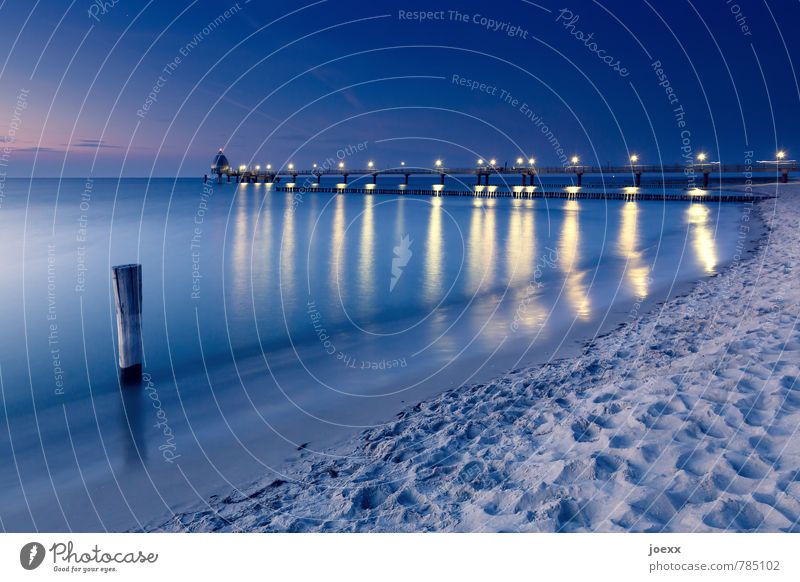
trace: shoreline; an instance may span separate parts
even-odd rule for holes
[[[765,262],[772,235],[798,212],[782,212],[770,232],[766,200],[754,205],[764,224],[768,240],[727,266],[720,275],[696,283],[690,292],[643,310],[636,318],[587,343],[578,356],[511,371],[491,382],[453,389],[399,413],[394,421],[362,432],[334,449],[348,454],[338,459],[301,454],[283,479],[265,478],[229,495],[211,497],[205,509],[180,514],[146,529],[154,531],[477,531],[797,531],[798,449],[787,442],[792,461],[788,469],[775,465],[774,448],[789,426],[797,427],[800,391],[782,379],[774,389],[786,391],[780,422],[768,424],[774,435],[759,434],[772,408],[761,390],[754,393],[754,381],[733,382],[737,373],[708,364],[714,355],[711,330],[736,319],[745,285],[743,267]],[[741,345],[733,353],[753,358],[768,356]],[[741,433],[745,433],[753,453],[742,457]],[[800,191],[797,185],[780,186],[780,192]],[[709,382],[729,384],[732,392],[718,389]],[[751,334],[761,330],[757,316]],[[754,295],[759,282],[748,281]],[[752,361],[741,375],[750,374]]]

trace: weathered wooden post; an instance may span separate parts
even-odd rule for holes
[[[140,263],[112,266],[112,277],[115,299],[119,352],[119,364],[121,376],[127,380],[133,380],[141,377],[142,369],[142,343],[141,324],[142,302],[142,280]]]

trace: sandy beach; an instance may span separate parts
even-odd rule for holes
[[[692,291],[641,314],[633,312],[627,323],[587,344],[579,357],[513,371],[488,383],[458,388],[404,410],[392,421],[327,452],[331,457],[302,452],[282,476],[270,475],[238,491],[209,499],[207,505],[150,526],[155,531],[726,531],[800,531],[800,444],[794,436],[800,425],[800,386],[796,382],[800,360],[800,339],[795,328],[798,310],[798,209],[794,200],[800,185],[780,185],[778,198],[758,202],[742,215],[742,233],[756,228],[756,213],[767,227],[755,248],[743,248],[726,271],[696,285]],[[776,186],[763,186],[759,191],[769,195]]]

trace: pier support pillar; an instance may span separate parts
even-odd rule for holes
[[[344,175],[343,173],[343,183],[346,184],[347,184],[348,176],[349,175],[345,173]]]
[[[317,176],[317,183],[318,185],[321,184],[321,173],[318,173]]]
[[[292,179],[292,183],[296,183],[297,175],[298,174],[293,174],[291,175]]]
[[[577,172],[576,171],[577,179],[577,185],[578,187],[582,186],[582,180],[583,172],[581,171]]]
[[[523,187],[527,186],[527,175],[523,173],[522,176],[522,185]]]
[[[638,171],[634,173],[634,186],[636,187],[640,187],[641,183],[641,173],[642,172]]]
[[[222,175],[223,174],[219,173],[217,175],[217,181],[220,185],[222,182]]]
[[[441,172],[443,173],[440,173],[440,185],[444,185],[445,181],[445,173]]]
[[[377,173],[373,173],[372,176],[373,180],[372,181],[373,185],[376,185],[377,183],[377,179],[378,175]]]
[[[477,186],[480,186],[482,181],[482,174],[479,172],[477,172]]]
[[[204,183],[207,183],[208,181],[208,175],[206,174],[204,174]]]
[[[409,183],[410,174],[406,173],[404,175],[405,180],[404,183],[407,186]]]
[[[710,171],[708,170],[703,170],[703,188],[708,188],[709,184],[709,179]]]
[[[142,368],[142,345],[141,324],[142,302],[142,281],[140,264],[126,264],[112,267],[112,278],[115,301],[119,355],[118,360],[121,377],[126,380],[134,380],[141,378]]]
[[[788,183],[789,179],[789,175],[788,170],[783,170],[782,173],[782,180],[781,178],[782,183]]]

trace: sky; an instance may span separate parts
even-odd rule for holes
[[[800,19],[800,2],[743,0],[608,1],[500,0],[496,2],[274,1],[4,0],[0,5],[0,168],[7,176],[203,176],[220,146],[233,164],[309,167],[342,158],[349,167],[410,165],[428,167],[441,158],[446,167],[469,167],[480,157],[511,163],[518,157],[534,157],[539,165],[559,165],[575,154],[586,164],[622,164],[635,152],[643,164],[675,164],[702,151],[714,160],[733,163],[774,158],[777,149],[800,153],[800,88],[794,65],[800,55],[800,41],[792,29]]]

